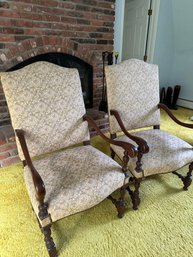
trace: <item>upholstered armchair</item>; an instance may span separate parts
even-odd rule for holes
[[[125,191],[125,184],[127,183],[126,162],[122,167],[109,157],[90,145],[90,139],[88,127],[88,123],[96,129],[103,139],[112,144],[122,147],[129,157],[133,157],[137,155],[137,150],[135,146],[131,144],[107,138],[97,127],[93,120],[85,114],[85,110],[78,71],[75,69],[64,68],[51,63],[43,62],[36,62],[17,71],[1,73],[1,80],[11,116],[12,124],[16,134],[16,139],[19,155],[23,163],[25,180],[30,199],[45,238],[46,247],[50,256],[54,257],[58,256],[54,242],[51,233],[51,226],[53,222],[78,212],[81,212],[98,204],[106,198],[110,199],[117,209],[119,218],[123,216],[126,208],[124,199]],[[117,189],[120,189],[120,197],[116,199],[110,195]]]
[[[170,110],[164,105],[159,103],[159,89],[158,66],[146,63],[140,60],[134,59],[130,59],[116,65],[106,67],[105,73],[107,85],[107,94],[109,114],[111,138],[115,140],[121,140],[135,145],[138,150],[137,156],[133,157],[128,160],[128,169],[133,176],[134,191],[129,187],[127,188],[131,197],[133,205],[133,209],[137,209],[140,202],[139,191],[141,180],[146,177],[156,174],[171,172],[179,177],[182,181],[184,185],[184,190],[187,190],[192,181],[191,176],[193,165],[193,147],[189,144],[181,139],[164,131],[160,130],[160,109],[164,109],[174,122],[184,127],[193,128],[193,124],[186,124],[176,119]],[[113,159],[116,154],[121,160],[125,159],[124,154],[124,150],[115,145],[111,145],[111,152]],[[187,164],[189,164],[189,169],[186,176],[181,175],[176,171]],[[117,133],[122,130],[123,136]]]

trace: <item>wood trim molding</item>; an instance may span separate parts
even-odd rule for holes
[[[177,102],[177,105],[183,107],[190,109],[192,109],[193,111],[193,101],[190,101],[185,99],[179,98]]]

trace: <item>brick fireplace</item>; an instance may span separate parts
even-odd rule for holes
[[[107,121],[101,113],[98,117],[97,111],[102,93],[102,51],[113,51],[114,25],[114,0],[74,0],[70,1],[58,0],[19,0],[11,1],[0,1],[0,71],[6,71],[23,62],[31,58],[41,55],[51,53],[60,53],[70,55],[80,59],[92,67],[93,71],[93,109],[88,111],[97,119],[99,119],[98,124],[104,129]],[[9,126],[10,119],[1,85],[0,86],[0,164],[3,166],[11,163],[11,160],[17,160],[17,153],[14,147],[14,137]]]

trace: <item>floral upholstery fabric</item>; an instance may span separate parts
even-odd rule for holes
[[[51,215],[52,221],[58,220],[64,217],[87,209],[97,204],[103,200],[114,191],[122,186],[123,186],[125,177],[119,164],[118,164],[108,156],[91,146],[82,146],[55,153],[40,160],[33,161],[35,167],[43,179],[45,184],[46,192],[45,202],[48,202],[48,210]],[[30,171],[26,165],[25,170],[25,179],[33,207],[36,213],[38,214],[38,203],[35,197],[35,192]]]
[[[159,100],[159,90],[158,67],[155,65],[149,64],[137,59],[131,59],[122,62],[118,64],[110,66],[106,66],[105,71],[107,86],[108,110],[114,109],[118,111],[122,119],[125,126],[128,130],[137,128],[150,126],[154,125],[158,125],[160,122],[160,112],[157,107]],[[110,124],[110,129],[111,133],[115,133],[121,130],[114,117],[109,114]]]
[[[12,124],[14,129],[22,129],[25,131],[25,135],[31,157],[66,147],[89,139],[88,127],[87,122],[83,122],[82,117],[85,113],[85,109],[82,94],[80,81],[78,72],[76,69],[64,68],[54,64],[46,62],[36,62],[21,69],[11,72],[1,73],[0,76],[11,116]],[[24,159],[20,146],[20,144],[17,144],[20,158]]]
[[[130,158],[129,162],[128,167],[132,174],[137,178],[149,176],[154,174],[171,172],[176,170],[193,161],[193,148],[191,145],[179,138],[166,132],[157,129],[155,130],[149,130],[139,131],[131,134],[141,137],[146,140],[149,146],[149,152],[143,155],[142,160],[143,165],[142,166],[144,173],[137,173],[135,170],[137,158]],[[123,158],[123,151],[121,148],[111,144],[111,147],[116,153],[120,158]],[[122,136],[115,139],[129,142],[135,145],[137,145],[125,136]]]

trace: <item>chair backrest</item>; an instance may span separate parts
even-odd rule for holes
[[[159,86],[158,69],[157,65],[149,64],[143,61],[135,59],[130,59],[115,65],[105,67],[105,73],[107,86],[107,90],[108,110],[114,109],[118,111],[123,121],[125,126],[128,130],[151,126],[160,124],[160,112],[157,106],[159,102]],[[109,114],[110,126],[110,132],[113,133],[120,131],[120,127],[114,117]]]
[[[14,129],[21,129],[25,131],[25,135],[31,157],[36,156],[53,151],[88,140],[89,140],[88,122],[83,122],[82,116],[85,114],[85,110],[78,69],[64,68],[54,64],[46,62],[36,62],[16,71],[0,73],[0,76],[9,109],[12,123]],[[21,150],[20,145],[17,141],[19,155],[22,160],[24,159],[23,154]]]

